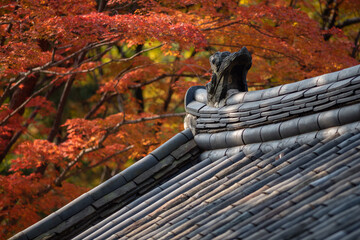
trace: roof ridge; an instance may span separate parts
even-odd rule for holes
[[[219,108],[208,106],[206,102],[206,91],[204,87],[198,86],[190,88],[187,93],[185,99],[185,107],[187,114],[185,121],[185,128],[190,128],[195,135],[204,132],[210,133],[235,130],[247,128],[247,129],[276,123],[308,115],[310,113],[316,112],[316,114],[348,104],[352,104],[357,101],[360,101],[360,65],[359,65],[336,72],[327,74],[297,82],[283,85],[268,89],[248,92],[241,92],[230,96],[226,101],[228,104]]]
[[[360,74],[360,64],[355,66],[351,67],[341,70],[302,80],[296,82],[284,84],[271,88],[262,90],[258,90],[245,92],[241,92],[233,95],[226,100],[226,103],[229,105],[240,103],[250,102],[269,99],[274,97],[281,96],[300,91],[309,89],[315,87],[317,87],[343,80],[347,78],[353,77]]]

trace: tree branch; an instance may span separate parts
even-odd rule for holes
[[[98,166],[108,161],[112,158],[131,149],[135,146],[131,145],[129,146],[128,146],[124,149],[118,151],[104,158],[98,162],[92,165],[84,167],[70,174],[66,175],[65,179],[69,178],[69,177],[77,175],[85,171],[89,170]]]
[[[52,142],[57,134],[57,132],[61,122],[61,118],[65,107],[65,104],[70,93],[71,88],[73,83],[75,79],[75,73],[68,78],[68,79],[65,85],[63,92],[61,96],[59,106],[58,104],[58,109],[53,126],[48,136],[47,140],[51,142]],[[80,54],[74,65],[75,68],[79,67],[81,64],[86,54],[86,52],[82,52],[84,53]]]
[[[161,45],[147,49],[141,51],[128,58],[116,59],[111,59],[110,61],[102,63],[95,67],[89,69],[78,71],[74,71],[72,70],[64,73],[54,72],[56,71],[43,70],[39,70],[39,72],[47,74],[59,75],[63,76],[81,73],[87,73],[95,71],[95,70],[100,68],[111,63],[118,62],[124,62],[129,61],[133,59],[141,54],[155,49],[160,47],[164,45],[165,44],[161,44]],[[111,48],[111,47],[107,49],[104,51],[109,51]],[[90,62],[87,60],[82,63]],[[105,53],[101,53],[102,56]],[[95,56],[98,57],[98,56],[99,55]]]
[[[336,25],[336,27],[341,29],[347,26],[354,24],[360,23],[360,17],[356,17],[348,19],[347,19],[343,22]]]
[[[356,58],[356,54],[357,54],[359,47],[360,35],[360,31],[359,29],[357,36],[354,41],[354,46],[351,56],[354,58]]]
[[[23,130],[18,130],[13,136],[10,141],[7,145],[2,153],[1,152],[0,159],[0,163],[2,162],[11,148],[23,133]],[[30,122],[35,118],[40,107],[36,107],[33,111],[30,116],[27,120],[23,127],[25,129],[29,126]],[[45,96],[45,98],[49,98],[54,89],[53,87],[50,91],[49,90]]]
[[[291,55],[289,55],[285,53],[281,52],[277,50],[267,48],[263,47],[256,46],[256,45],[247,44],[245,45],[251,47],[255,48],[262,49],[267,51],[276,53],[284,56],[300,63],[301,61],[301,59]],[[233,47],[240,48],[243,46],[224,44],[209,43],[209,45],[218,46]]]
[[[101,97],[98,103],[85,115],[84,119],[90,119],[95,112],[101,107],[101,105],[110,99],[118,94],[119,93],[112,93],[110,94],[109,92],[105,92]]]
[[[142,122],[150,121],[160,119],[172,117],[182,117],[186,115],[185,111],[180,113],[172,113],[156,115],[149,117],[145,117],[133,120],[124,120],[123,122],[119,123],[114,127],[114,131],[116,131],[119,127],[123,125],[134,124]]]
[[[167,77],[191,77],[195,78],[195,77],[207,79],[207,77],[203,75],[204,76],[200,76],[193,74],[163,74],[151,80],[144,82],[132,85],[129,86],[129,89],[133,89],[142,87],[148,85],[152,83],[160,80]]]
[[[34,93],[28,98],[19,106],[2,120],[1,119],[0,126],[6,123],[10,118],[16,114],[32,99],[36,96],[40,94],[43,91],[47,89],[55,83],[58,79],[54,80],[49,83]]]

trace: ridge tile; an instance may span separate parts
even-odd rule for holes
[[[237,93],[231,96],[226,100],[226,104],[228,105],[232,105],[240,103],[242,103],[245,95],[247,93],[245,92],[241,92]]]
[[[243,100],[241,101],[245,102],[249,102],[258,101],[262,99],[262,97],[263,93],[267,90],[258,90],[254,91],[250,91],[246,93]]]
[[[283,95],[288,94],[295,92],[297,92],[300,84],[302,83],[299,81],[296,82],[283,85],[279,92],[279,95]]]
[[[339,70],[339,77],[338,77],[340,80],[354,76],[358,75],[360,70],[360,66],[358,65],[355,66],[341,70],[340,72]]]
[[[281,103],[281,100],[285,97],[283,96],[279,96],[275,97],[263,100],[260,102],[260,106],[261,108],[271,106],[275,104]]]
[[[334,72],[322,75],[318,77],[317,86],[320,86],[335,82],[338,80],[339,72],[341,71],[336,71],[338,72]]]
[[[299,88],[296,90],[299,91],[309,89],[317,86],[317,83],[318,77],[313,77],[315,78],[311,78],[300,81]]]
[[[279,85],[281,86],[278,86],[271,88],[265,90],[262,95],[262,100],[264,100],[272,98],[279,96],[279,94],[280,90],[283,85]]]

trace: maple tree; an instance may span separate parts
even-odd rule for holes
[[[243,1],[221,0],[185,0],[180,2],[164,0],[67,0],[63,1],[49,0],[3,0],[0,6],[0,206],[0,238],[8,237],[35,222],[152,151],[160,144],[182,129],[183,103],[184,94],[190,86],[204,84],[210,79],[210,67],[207,58],[216,51],[236,51],[245,45],[253,54],[253,66],[248,75],[248,84],[251,90],[270,87],[315,76],[358,64],[359,58],[359,41],[360,3],[356,1],[321,0],[316,2],[303,0]]]

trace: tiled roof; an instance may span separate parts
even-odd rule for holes
[[[139,162],[27,229],[16,235],[13,239],[188,239],[359,239],[360,232],[360,65],[347,69],[294,83],[258,91],[234,93],[227,98],[225,106],[218,108],[206,106],[206,90],[202,87],[191,87],[186,95],[185,104],[187,114],[187,129],[177,135]]]

